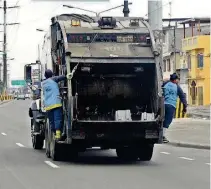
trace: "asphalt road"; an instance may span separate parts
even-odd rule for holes
[[[29,100],[24,101],[20,100],[1,105],[0,108],[0,189],[59,189],[57,188],[85,189],[149,189],[210,189],[210,151],[206,150],[201,150],[186,148],[173,147],[168,145],[156,145],[153,158],[151,162],[139,162],[130,164],[125,163],[121,163],[117,160],[115,152],[111,150],[102,151],[98,150],[92,150],[81,155],[78,161],[74,163],[68,162],[52,162],[51,159],[46,158],[44,151],[34,151],[31,146],[29,119],[27,115],[30,102]]]

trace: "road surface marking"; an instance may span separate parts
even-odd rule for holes
[[[211,163],[206,163],[207,165],[211,165]]]
[[[171,153],[165,152],[159,152],[163,154],[169,155]]]
[[[20,147],[26,147],[20,143],[16,143],[16,145],[18,145]]]
[[[2,132],[1,134],[5,136],[8,134]]]
[[[190,158],[184,157],[178,157],[181,159],[190,160],[190,161],[195,160]]]
[[[49,161],[45,161],[45,163],[53,168],[59,168],[59,166],[58,166],[53,163]]]

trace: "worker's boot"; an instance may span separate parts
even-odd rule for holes
[[[56,140],[60,140],[61,138],[61,131],[60,130],[56,130],[55,140],[56,138]]]
[[[169,143],[169,141],[164,135],[163,138],[163,143]]]

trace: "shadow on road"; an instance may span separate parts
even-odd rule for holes
[[[87,150],[86,152],[80,153],[77,159],[71,161],[69,160],[64,160],[63,163],[66,164],[71,164],[90,165],[116,165],[120,166],[125,165],[133,165],[138,166],[136,165],[147,166],[154,166],[158,165],[158,164],[152,161],[148,162],[134,161],[123,161],[117,158],[116,153],[115,154],[113,150],[96,150],[90,149],[92,150]]]

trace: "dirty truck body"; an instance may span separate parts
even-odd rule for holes
[[[156,47],[154,43],[154,38],[146,22],[139,18],[115,18],[107,17],[103,18],[89,17],[85,15],[69,14],[71,15],[62,15],[52,18],[52,24],[49,31],[44,38],[43,51],[41,62],[45,69],[52,69],[56,75],[62,75],[66,72],[69,73],[75,70],[72,79],[60,83],[61,93],[63,101],[64,124],[63,127],[63,141],[56,142],[49,128],[48,122],[46,122],[46,154],[56,160],[62,155],[61,148],[67,148],[71,155],[79,151],[83,151],[88,148],[97,146],[106,149],[116,149],[118,157],[123,158],[146,160],[151,160],[154,144],[162,142],[163,104],[163,100],[161,88],[162,75],[159,60],[159,55],[156,51]],[[63,151],[63,155],[67,153]]]

